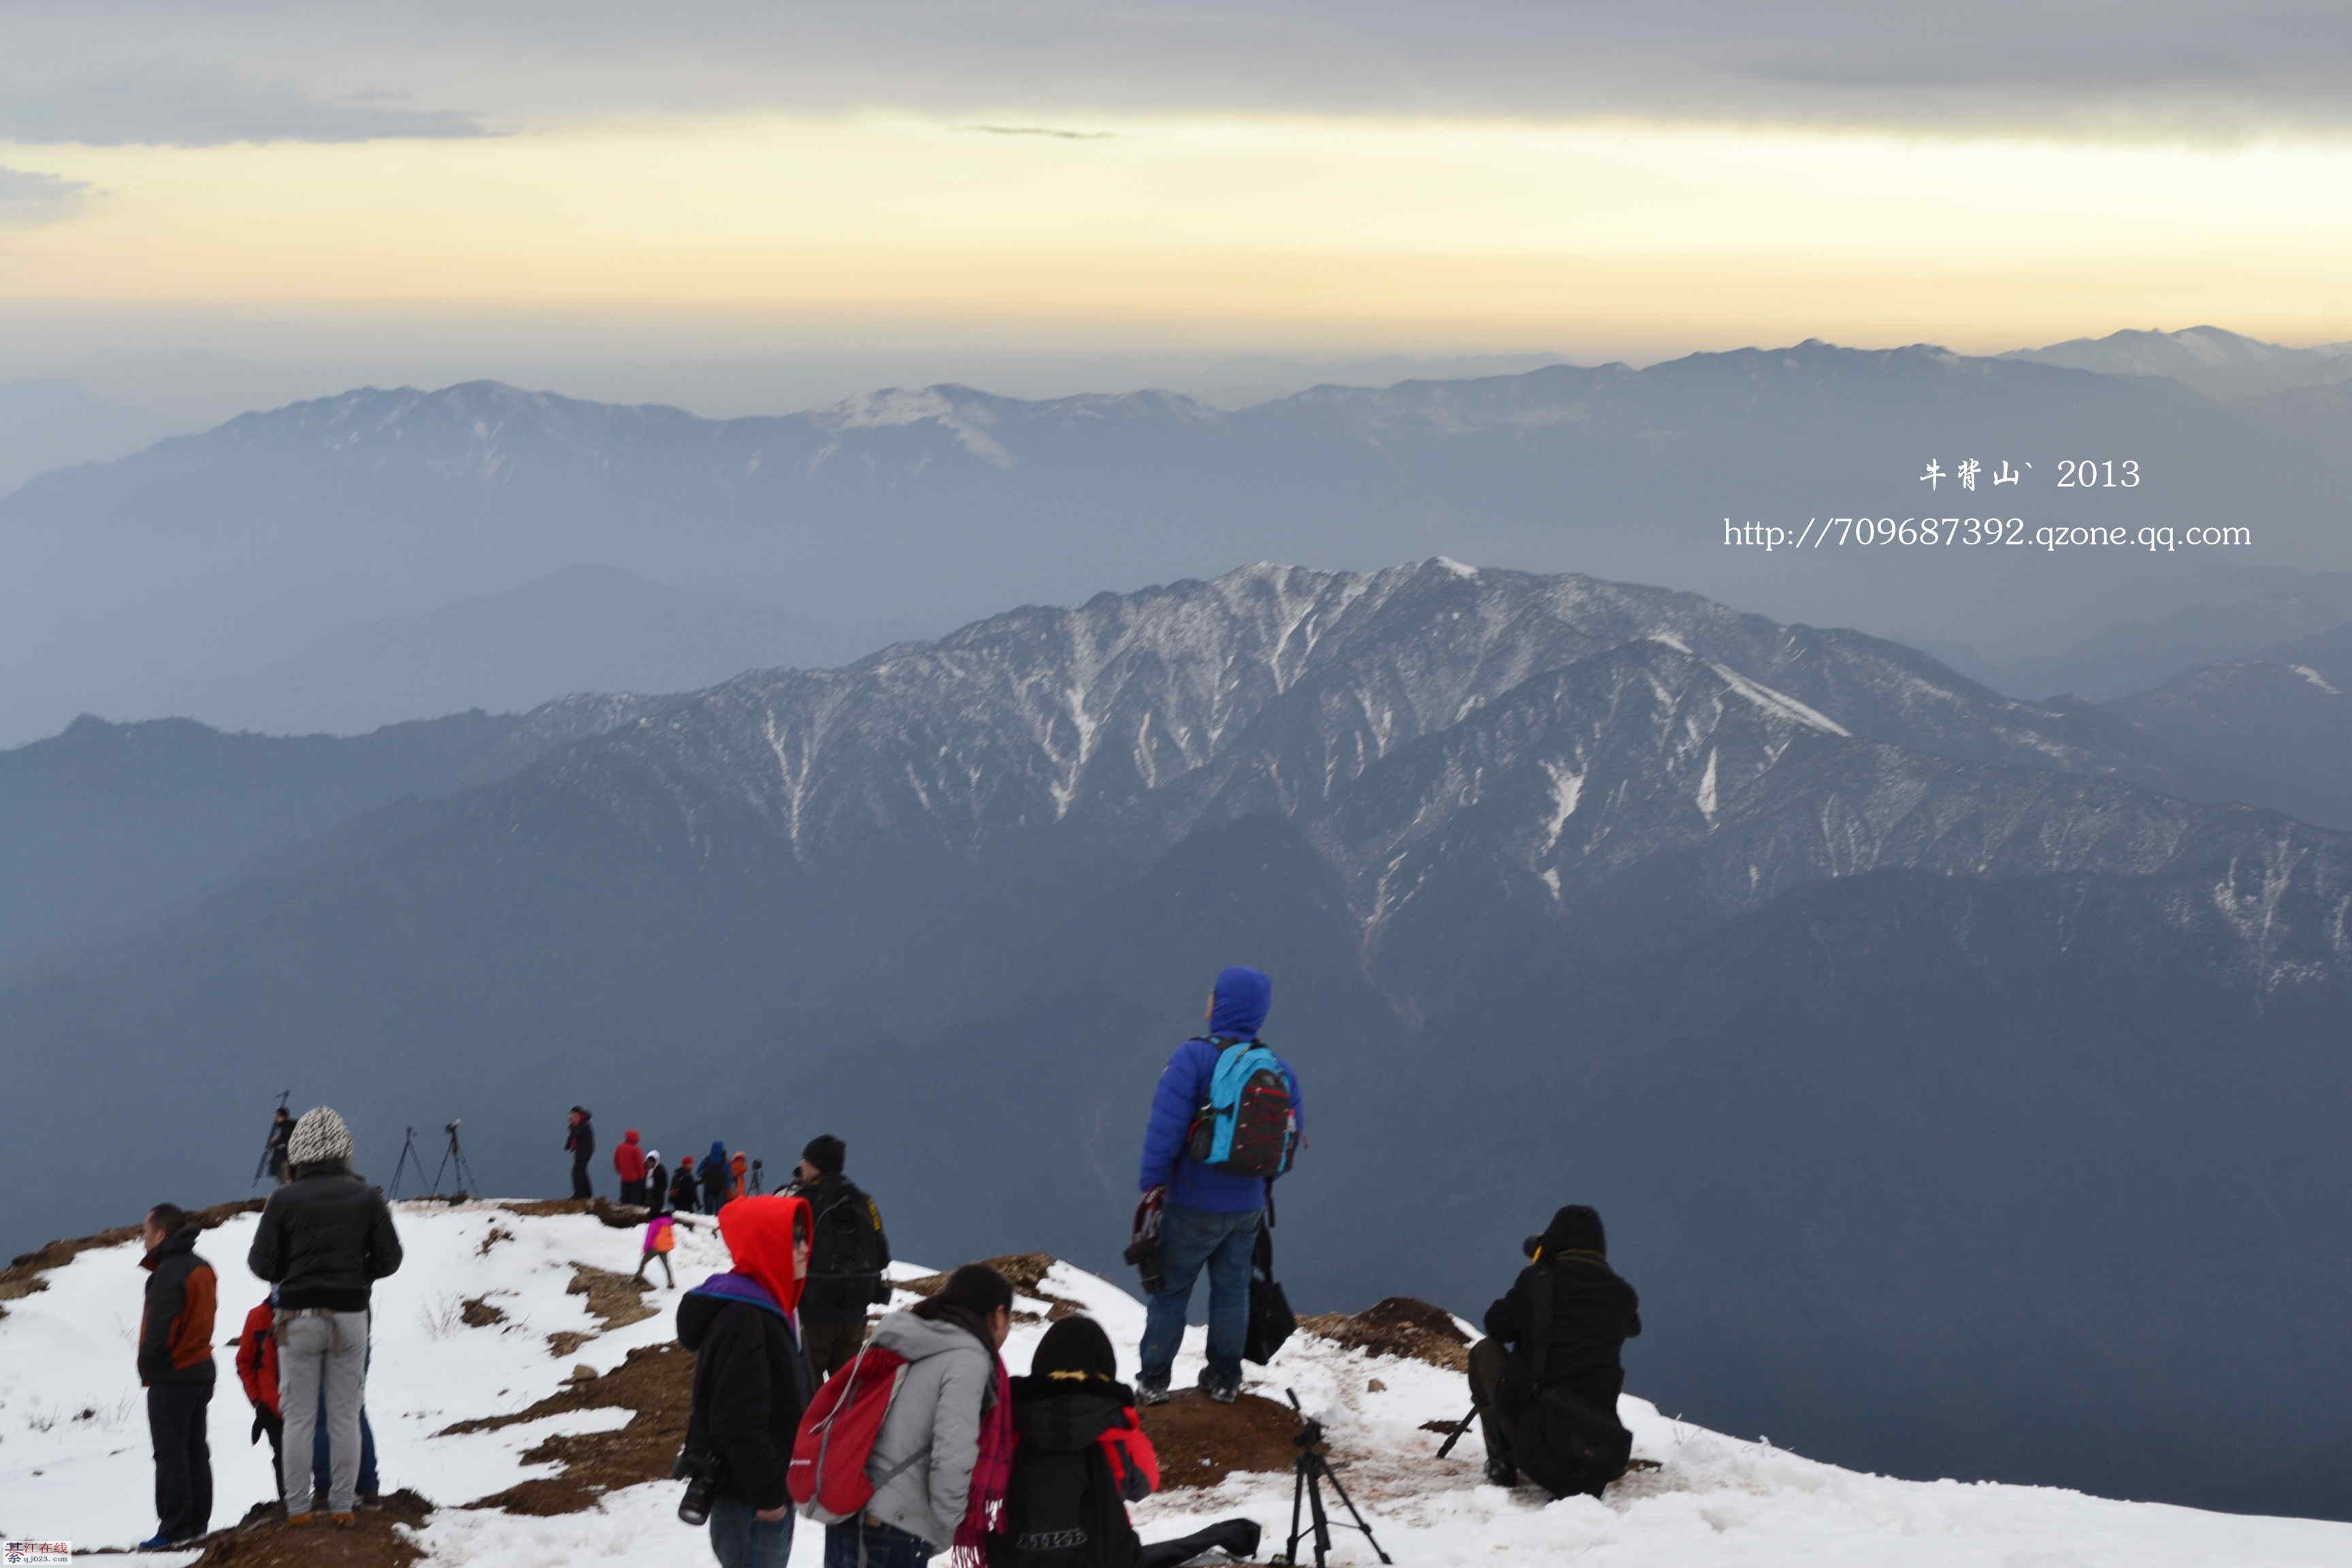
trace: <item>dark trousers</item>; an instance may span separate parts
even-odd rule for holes
[[[1213,1524],[1175,1541],[1141,1544],[1134,1568],[1173,1568],[1220,1547],[1235,1562],[1254,1556],[1260,1538],[1260,1526],[1246,1519],[1234,1519]]]
[[[584,1201],[593,1197],[593,1190],[588,1173],[586,1158],[575,1155],[572,1167],[572,1198]]]
[[[646,1202],[643,1180],[632,1181],[624,1179],[619,1185],[619,1202],[625,1205],[642,1206]]]
[[[922,1568],[936,1552],[928,1542],[897,1527],[859,1520],[827,1526],[823,1561],[824,1568]]]
[[[670,1289],[675,1289],[675,1279],[667,1253],[659,1252],[643,1252],[634,1278],[645,1280],[646,1268],[651,1263],[658,1261],[663,1270],[666,1281]]]
[[[1471,1346],[1467,1375],[1490,1462],[1528,1469],[1529,1477],[1558,1496],[1601,1496],[1605,1486],[1626,1473],[1632,1441],[1612,1410],[1601,1411],[1555,1384],[1542,1396],[1543,1424],[1529,1428],[1549,1436],[1551,1452],[1519,1454],[1512,1436],[1539,1395],[1526,1365],[1515,1363],[1501,1343],[1487,1338]]]
[[[867,1325],[862,1317],[833,1322],[803,1322],[803,1339],[811,1367],[819,1383],[852,1361],[865,1342]]]
[[[158,1534],[170,1541],[197,1537],[208,1531],[213,1501],[213,1484],[207,1436],[207,1408],[215,1385],[207,1383],[160,1384],[147,1388],[147,1405],[155,1468],[155,1502],[159,1523]]]

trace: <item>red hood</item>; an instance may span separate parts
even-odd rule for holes
[[[719,1211],[719,1227],[738,1271],[760,1282],[788,1313],[796,1310],[804,1285],[793,1268],[793,1230],[796,1220],[811,1226],[809,1204],[800,1197],[771,1194],[744,1196],[728,1204]]]
[[[638,1130],[631,1129],[625,1131],[624,1140],[625,1143],[635,1144],[639,1142],[640,1134]]]

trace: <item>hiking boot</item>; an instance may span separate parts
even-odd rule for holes
[[[357,1522],[355,1511],[331,1512],[327,1517],[327,1521],[330,1525],[340,1527],[353,1527]]]
[[[1227,1380],[1205,1369],[1199,1379],[1199,1386],[1217,1404],[1229,1405],[1235,1403],[1242,1390],[1239,1377]]]
[[[1508,1489],[1516,1487],[1518,1482],[1518,1476],[1516,1467],[1509,1462],[1490,1458],[1486,1463],[1485,1471],[1486,1479],[1491,1484]]]
[[[1171,1396],[1167,1381],[1139,1378],[1134,1387],[1139,1405],[1144,1407],[1156,1406],[1166,1403]]]
[[[143,1552],[173,1550],[178,1545],[177,1542],[159,1532],[155,1535],[139,1542],[134,1550]]]
[[[289,1527],[299,1527],[310,1525],[316,1517],[312,1510],[305,1510],[299,1513],[289,1513],[285,1521]]]

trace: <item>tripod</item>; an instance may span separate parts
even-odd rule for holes
[[[1362,1533],[1382,1565],[1392,1563],[1321,1452],[1326,1435],[1320,1422],[1306,1416],[1294,1391],[1285,1390],[1292,1408],[1300,1415],[1301,1428],[1292,1440],[1297,1452],[1294,1461],[1295,1480],[1292,1526],[1286,1547],[1273,1562],[1296,1568],[1300,1542],[1308,1533],[1301,1525],[1302,1504],[1309,1510],[1316,1568],[1327,1568],[1331,1530],[1320,1489],[1327,1480],[1353,1521],[1349,1527]]]
[[[415,1129],[408,1126],[403,1148],[389,1186],[389,1195],[394,1199],[398,1199],[404,1173],[411,1164],[415,1164],[418,1180],[423,1180],[421,1159],[416,1153],[415,1143]]]
[[[1456,1425],[1452,1427],[1448,1436],[1437,1453],[1437,1458],[1441,1459],[1447,1458],[1457,1444],[1471,1430],[1476,1420],[1477,1411],[1475,1404],[1473,1409]]]
[[[272,1131],[266,1136],[264,1148],[257,1162],[256,1171],[250,1184],[257,1185],[270,1165],[272,1154],[277,1150],[277,1125],[273,1118]],[[282,1111],[287,1108],[291,1089],[283,1089],[278,1097],[278,1109]]]
[[[463,1151],[459,1137],[460,1120],[453,1119],[446,1127],[447,1141],[441,1164],[435,1175],[432,1191],[438,1194],[443,1175],[454,1163],[458,1185],[456,1195],[462,1198],[471,1195],[477,1188],[478,1183]]]

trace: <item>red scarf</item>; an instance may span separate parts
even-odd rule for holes
[[[965,1517],[956,1529],[951,1555],[952,1568],[986,1568],[988,1537],[1003,1532],[1003,1509],[1009,1489],[1016,1441],[1008,1374],[1001,1358],[993,1355],[992,1397],[982,1413],[979,1444]]]

